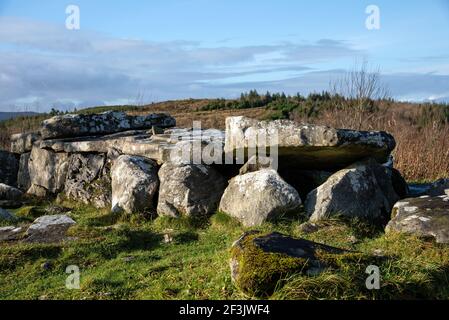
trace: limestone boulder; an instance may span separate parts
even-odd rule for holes
[[[438,243],[449,244],[449,195],[444,195],[436,197],[424,196],[417,198],[410,198],[402,200],[394,205],[392,212],[392,219],[388,224],[386,228],[386,233],[397,232],[409,234],[424,238],[429,238],[434,240]]]
[[[14,154],[6,151],[0,150],[0,182],[12,186],[17,186],[17,176],[19,168],[19,164],[18,157]]]
[[[23,192],[16,188],[0,183],[0,200],[8,200],[15,201],[20,200],[23,194]]]
[[[6,226],[8,227],[0,227],[0,242],[5,241],[11,241],[19,239],[22,233],[23,229],[20,227],[10,226]]]
[[[344,254],[351,255],[343,250],[302,239],[293,238],[279,233],[263,234],[256,231],[251,231],[242,235],[233,245],[231,249],[231,258],[230,262],[231,276],[233,283],[242,291],[247,294],[258,297],[266,297],[271,295],[276,287],[280,285],[279,281],[286,278],[291,275],[299,273],[310,276],[315,276],[328,268],[334,266],[332,260]]]
[[[385,132],[372,132],[330,128],[325,126],[309,125],[302,125],[288,120],[260,121],[244,117],[228,117],[226,121],[226,129],[225,150],[226,154],[233,154],[237,161],[247,160],[246,155],[251,148],[263,148],[268,147],[279,156],[279,166],[292,164],[305,170],[334,170],[343,168],[367,157],[372,157],[381,164],[388,161],[391,152],[396,146],[393,136]]]
[[[202,216],[209,215],[215,212],[218,206],[221,197],[226,186],[226,182],[222,175],[212,167],[204,165],[182,164],[168,162],[163,164],[159,171],[160,187],[157,211],[158,215],[165,215],[175,217],[184,216]]]
[[[226,189],[221,200],[219,210],[239,220],[245,226],[258,226],[267,220],[273,219],[291,211],[298,209],[301,204],[301,200],[297,191],[280,177],[275,170],[269,169],[262,170],[237,176],[230,180],[229,185]]]
[[[111,171],[112,185],[112,212],[140,213],[155,209],[155,199],[159,185],[159,180],[157,172],[158,167],[154,161],[141,157],[136,156],[122,155],[116,159]]]
[[[40,135],[37,133],[22,133],[20,134],[15,134],[11,136],[11,146],[10,150],[12,153],[21,154],[26,153],[31,151],[34,143],[40,139]]]
[[[33,194],[40,197],[43,193],[52,194],[57,194],[63,190],[67,174],[69,162],[69,155],[66,153],[56,153],[52,151],[44,149],[34,146],[31,153],[29,161],[29,170],[31,185],[30,189],[28,191],[29,194]]]
[[[310,193],[307,197],[305,204],[305,208],[311,222],[315,222],[321,220],[341,215],[349,218],[360,218],[383,223],[387,221],[392,208],[399,198],[394,189],[391,175],[388,168],[378,164],[375,160],[371,159],[365,161],[359,162],[339,171],[333,175],[322,185]]]
[[[109,170],[107,167],[107,158],[105,154],[71,154],[69,161],[68,170],[64,190],[65,195],[68,199],[81,202],[85,204],[91,204],[98,208],[105,208],[111,205],[111,181],[109,174]]]
[[[40,132],[43,139],[63,138],[96,135],[103,135],[130,130],[145,129],[150,129],[154,126],[162,128],[172,127],[176,125],[175,119],[168,115],[164,114],[152,114],[144,116],[132,116],[122,112],[115,112],[109,111],[104,113],[98,114],[83,115],[77,114],[70,114],[54,117],[43,122]]]
[[[31,155],[31,152],[29,152],[21,154],[19,162],[19,168],[17,178],[17,185],[19,189],[25,192],[31,187],[31,181],[29,169],[29,163]]]
[[[36,219],[30,226],[27,230],[25,234],[26,238],[25,242],[50,243],[59,242],[65,240],[68,229],[77,223],[67,215],[52,215],[50,216],[43,216]]]

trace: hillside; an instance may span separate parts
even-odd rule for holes
[[[135,115],[153,113],[168,113],[176,118],[178,127],[191,127],[194,121],[201,121],[202,128],[213,128],[224,129],[225,119],[230,116],[242,115],[258,119],[270,119],[287,118],[304,123],[327,125],[332,127],[362,130],[382,130],[393,134],[397,142],[397,147],[394,153],[395,159],[395,165],[409,181],[432,181],[436,179],[449,176],[449,107],[445,104],[425,104],[403,103],[389,100],[385,101],[377,101],[372,109],[360,111],[350,106],[350,102],[346,101],[340,97],[332,96],[326,93],[320,94],[313,94],[306,97],[299,96],[287,97],[280,94],[260,95],[255,92],[250,92],[235,100],[213,99],[190,99],[161,102],[143,106],[125,106],[97,107],[80,110],[76,113],[98,113],[110,110],[125,111],[130,114]],[[51,115],[41,114],[37,116],[20,117],[12,120],[0,122],[0,148],[9,149],[9,136],[15,133],[35,131],[43,120]]]

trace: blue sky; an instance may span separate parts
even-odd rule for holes
[[[401,100],[449,100],[449,0],[422,1],[350,0],[333,1],[265,0],[166,0],[162,1],[116,0],[112,1],[100,0],[58,1],[0,0],[0,111],[34,110],[45,111],[52,107],[68,108],[107,104],[138,103],[192,97],[237,97],[241,92],[251,89],[306,93],[328,89],[330,81],[336,81],[357,62],[365,60],[375,69],[381,69],[383,81],[388,85],[393,96]],[[71,4],[80,7],[80,30],[66,30],[66,7]],[[376,5],[380,10],[380,30],[369,30],[364,26],[368,15],[365,11],[368,5]]]

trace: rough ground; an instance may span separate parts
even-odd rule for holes
[[[231,282],[229,266],[230,247],[245,229],[224,214],[216,213],[209,221],[198,221],[186,219],[175,220],[165,217],[152,220],[142,216],[118,216],[86,206],[75,207],[69,215],[79,223],[68,232],[77,239],[63,244],[0,244],[0,299],[250,299],[237,291]],[[381,290],[369,292],[365,287],[365,265],[373,261],[362,261],[358,264],[345,264],[340,270],[309,278],[299,275],[282,282],[284,286],[276,291],[270,299],[402,299],[406,298],[449,299],[449,247],[427,242],[411,237],[395,234],[386,236],[355,221],[344,223],[333,221],[324,222],[321,230],[309,235],[301,233],[299,226],[304,219],[300,211],[296,214],[258,228],[264,232],[277,231],[330,245],[378,256],[375,261],[382,271]],[[81,290],[65,289],[66,269],[69,265],[78,265],[81,271]],[[15,211],[25,223],[45,213],[46,203],[25,207]]]

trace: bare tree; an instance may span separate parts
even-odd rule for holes
[[[363,122],[371,113],[377,109],[379,102],[388,99],[390,95],[388,87],[381,81],[381,77],[380,68],[371,68],[365,59],[361,64],[355,63],[353,69],[345,74],[342,78],[334,82],[331,82],[331,92],[335,95],[343,96],[340,107],[353,109],[356,113],[357,117],[358,127],[362,127]]]

